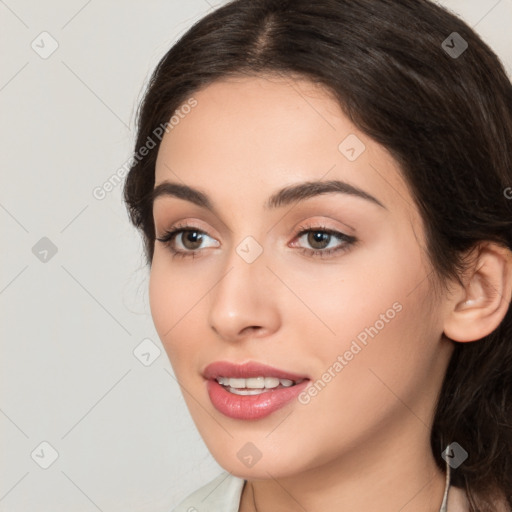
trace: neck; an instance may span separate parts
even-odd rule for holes
[[[338,459],[291,476],[276,476],[263,480],[248,480],[243,490],[240,512],[283,512],[293,510],[299,510],[331,512],[347,512],[357,510],[363,510],[369,512],[439,512],[443,498],[446,481],[445,472],[437,467],[431,452],[427,428],[420,444],[418,439],[407,439],[401,435],[395,436],[396,442],[383,442],[376,439],[374,434],[364,445],[364,449],[346,453]]]

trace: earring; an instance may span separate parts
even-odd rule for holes
[[[448,462],[448,458],[447,456],[445,460],[446,466],[446,479],[445,490],[441,507],[439,512],[447,512],[447,504],[449,488],[450,487],[451,467]],[[449,445],[445,448],[445,452],[449,449]]]

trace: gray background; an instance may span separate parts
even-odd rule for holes
[[[133,151],[135,110],[151,71],[173,42],[198,19],[224,1],[202,0],[107,1],[91,0],[56,1],[0,0],[0,122],[1,158],[0,221],[2,237],[0,275],[1,340],[0,377],[0,511],[104,512],[137,511],[164,512],[222,471],[207,450],[191,420],[151,320],[147,297],[148,273],[144,265],[141,240],[130,224],[121,198],[122,183],[99,200],[92,193],[124,165]],[[451,0],[443,2],[474,27],[501,57],[512,77],[512,0]]]

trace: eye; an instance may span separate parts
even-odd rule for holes
[[[312,256],[327,257],[339,252],[348,250],[357,240],[356,238],[338,231],[327,228],[323,226],[300,226],[300,231],[297,236],[299,240],[305,237],[305,242],[310,245],[313,249],[303,247],[300,252]],[[338,242],[336,245],[336,238]]]
[[[205,239],[205,237],[211,238],[202,230],[191,225],[186,225],[182,226],[178,225],[168,231],[167,230],[161,238],[155,238],[169,248],[174,257],[195,257],[195,256],[199,249],[202,249],[201,244]],[[180,242],[182,248],[175,248],[176,241]],[[220,245],[210,245],[218,247]]]
[[[299,248],[301,252],[310,256],[321,257],[326,257],[338,252],[345,251],[357,241],[355,237],[321,226],[301,226],[299,232],[296,236],[296,239],[306,238],[306,243],[313,247],[312,249],[304,247]],[[200,246],[207,238],[211,238],[206,232],[192,225],[177,225],[170,230],[165,232],[162,237],[155,238],[168,247],[174,257],[195,257],[204,247]],[[218,242],[206,247],[219,247]],[[332,242],[336,242],[338,239],[338,243],[333,246]],[[180,241],[177,245],[182,247],[176,247],[176,241]]]

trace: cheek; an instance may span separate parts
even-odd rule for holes
[[[152,264],[149,282],[149,304],[154,325],[175,373],[180,379],[186,381],[193,376],[189,369],[203,352],[207,334],[205,330],[207,316],[208,312],[206,308],[208,301],[207,293],[215,284],[215,275],[205,280],[205,271],[180,269],[178,265],[169,262],[168,255],[155,249],[155,254]]]
[[[358,336],[364,341],[368,329],[375,327],[379,332],[389,330],[389,324],[400,325],[406,316],[402,311],[406,305],[420,299],[426,288],[419,285],[425,280],[426,273],[418,247],[405,244],[405,240],[391,240],[390,236],[388,241],[379,243],[377,247],[360,248],[342,260],[339,265],[320,265],[312,272],[301,271],[300,281],[293,267],[280,269],[284,282],[293,283],[293,292],[300,300],[302,304],[290,299],[289,307],[283,302],[289,315],[290,325],[301,323],[300,332],[308,332],[311,340],[322,339],[322,344],[315,344],[315,349],[338,350]],[[306,341],[308,336],[301,336]]]
[[[317,391],[310,390],[299,406],[301,413],[300,428],[318,432],[326,442],[320,442],[322,454],[327,460],[334,450],[344,450],[374,436],[387,424],[402,416],[406,421],[418,422],[417,417],[427,419],[429,409],[424,400],[430,392],[428,384],[435,355],[435,343],[429,345],[425,328],[418,320],[422,312],[421,300],[416,297],[403,299],[386,313],[388,302],[397,295],[393,294],[383,302],[367,300],[366,307],[361,309],[347,307],[346,311],[341,313],[335,327],[340,333],[336,342],[318,342],[310,358],[313,362],[315,372],[312,386]],[[329,418],[328,422],[319,423],[319,417]],[[382,312],[388,323],[378,317]],[[359,315],[355,323],[351,313]],[[414,410],[413,415],[404,404]]]
[[[343,306],[336,317],[331,317],[331,322],[338,335],[335,343],[319,343],[315,346],[316,378],[329,383],[325,385],[314,399],[318,410],[328,411],[337,427],[350,431],[353,420],[362,428],[370,428],[396,412],[400,412],[401,403],[414,404],[423,400],[417,393],[427,392],[429,378],[434,370],[437,358],[436,338],[441,334],[436,331],[435,318],[426,312],[425,299],[428,289],[425,278],[418,287],[419,269],[402,266],[400,274],[394,270],[379,277],[378,286],[371,285],[367,293],[354,292],[340,297]],[[428,413],[418,404],[418,414],[426,418]],[[358,284],[358,279],[351,277],[351,285]]]
[[[156,329],[162,342],[165,343],[165,332],[172,327],[172,313],[174,310],[175,294],[171,292],[172,288],[166,282],[164,273],[161,270],[156,258],[153,259],[149,282],[149,301],[152,318]]]
[[[149,282],[149,304],[154,325],[161,341],[172,363],[179,348],[186,348],[190,344],[182,343],[175,343],[179,338],[179,333],[186,321],[187,312],[197,300],[194,301],[193,292],[183,284],[175,272],[170,272],[162,258],[155,254],[152,265]]]
[[[360,379],[368,384],[368,378],[377,379],[369,373],[369,368],[379,369],[387,380],[399,388],[407,385],[407,381],[414,378],[414,372],[429,364],[429,351],[435,351],[434,339],[439,333],[435,332],[434,319],[427,315],[425,299],[428,293],[427,270],[423,263],[420,250],[416,245],[392,242],[380,245],[379,250],[361,250],[339,270],[340,279],[329,280],[324,288],[311,281],[297,290],[305,303],[311,305],[315,315],[321,322],[308,315],[300,315],[295,311],[295,317],[300,325],[301,338],[308,347],[304,347],[310,354],[310,369],[317,378],[329,370],[336,375],[345,374],[343,388],[350,382]],[[342,356],[343,360],[340,367],[338,356]],[[312,348],[310,340],[315,340]],[[336,368],[332,366],[338,361]]]

